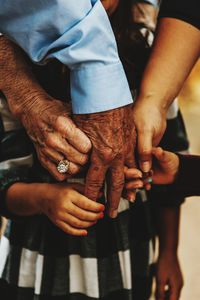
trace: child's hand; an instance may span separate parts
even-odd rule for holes
[[[177,155],[171,152],[165,151],[162,148],[158,147],[159,148],[154,148],[152,152],[153,156],[153,173],[152,180],[153,178],[153,183],[158,184],[169,184],[173,183],[176,177],[179,167],[179,159]]]
[[[40,204],[42,208],[42,213],[48,216],[51,221],[57,226],[65,232],[69,234],[79,236],[83,236],[87,235],[87,230],[84,229],[95,224],[99,219],[103,218],[104,205],[91,200],[82,195],[84,191],[84,186],[80,184],[75,183],[66,185],[62,184],[48,184],[45,195],[42,200],[41,198]]]
[[[180,295],[183,285],[183,278],[178,258],[176,253],[172,253],[164,251],[164,252],[160,253],[157,263],[156,274],[156,299],[159,300],[165,300],[166,291],[166,287],[168,290],[169,298],[166,299],[172,300],[176,300],[180,299]]]
[[[133,202],[135,201],[136,193],[136,189],[141,188],[145,185],[144,184],[142,180],[142,176],[143,176],[141,171],[135,168],[132,168],[124,167],[125,179],[125,186],[124,193],[123,193],[125,198],[130,201]]]

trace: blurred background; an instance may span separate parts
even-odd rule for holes
[[[181,300],[200,300],[200,237],[199,233],[200,223],[200,197],[193,197],[188,199],[182,207],[182,213],[180,231],[180,244],[179,249],[180,259],[184,276],[185,282],[181,298]],[[185,84],[180,95],[180,104],[190,142],[190,151],[194,154],[200,154],[200,61],[199,61]]]

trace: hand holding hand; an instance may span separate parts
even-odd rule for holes
[[[66,159],[71,162],[70,163],[68,174],[75,174],[80,172],[81,167],[87,162],[88,158],[87,154],[91,147],[90,139],[75,125],[70,117],[70,108],[66,104],[52,98],[45,93],[39,94],[37,92],[37,96],[33,97],[32,95],[22,101],[23,108],[20,109],[20,119],[29,136],[35,145],[38,156],[41,163],[57,180],[61,181],[67,178],[67,174],[60,174],[57,169],[59,161]]]
[[[135,167],[134,148],[135,148],[136,136],[133,120],[132,105],[129,105],[124,107],[111,110],[110,111],[87,115],[74,115],[74,120],[77,125],[90,139],[92,143],[92,149],[90,165],[88,173],[87,172],[85,195],[89,198],[95,200],[97,199],[99,192],[103,185],[105,178],[105,176],[108,183],[108,193],[107,197],[108,201],[108,212],[111,218],[115,218],[117,215],[117,210],[124,185],[124,166],[131,167]]]

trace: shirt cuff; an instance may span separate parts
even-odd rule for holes
[[[71,88],[72,108],[74,114],[87,114],[94,113],[111,110],[116,108],[125,106],[133,102],[131,93],[128,84],[124,70],[120,61],[119,63],[110,65],[95,64],[95,66],[90,66],[86,68],[75,69],[71,71]]]

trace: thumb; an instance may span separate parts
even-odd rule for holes
[[[138,132],[138,146],[139,164],[142,171],[146,173],[150,171],[152,164],[152,144],[153,136],[152,131],[148,130],[149,131],[144,131]]]

